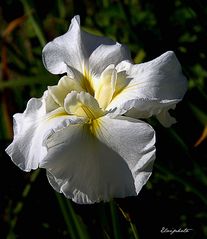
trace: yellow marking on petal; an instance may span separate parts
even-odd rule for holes
[[[144,82],[134,83],[132,84],[131,82],[131,85],[129,80],[128,83],[126,78],[125,84],[124,86],[124,82],[122,86],[122,87],[117,88],[120,90],[116,90],[113,96],[112,100],[113,100],[118,96],[121,94],[129,92],[129,93],[132,92],[132,94],[135,89],[135,92],[138,88],[139,86],[139,88],[146,87],[149,81],[147,83],[143,81]],[[145,86],[142,86],[143,85]]]
[[[74,112],[75,115],[86,117],[90,119],[95,119],[96,117],[96,112],[91,109],[90,107],[83,104],[79,104],[78,103],[77,108]]]
[[[120,71],[122,72],[118,72],[117,75],[117,79],[116,83],[115,92],[114,92],[112,100],[126,88],[130,81],[127,78],[126,72],[124,71]]]
[[[81,83],[82,81],[82,86],[86,91],[87,92],[91,94],[93,97],[94,95],[94,91],[93,80],[91,75],[87,69],[86,68],[85,66],[83,72],[83,77]]]
[[[117,79],[117,73],[114,67],[114,65],[110,65],[105,69],[101,75],[99,82],[95,91],[95,97],[97,100],[99,104],[102,109],[105,109],[111,101],[114,93]]]
[[[49,120],[60,117],[65,116],[67,116],[68,115],[66,111],[65,112],[64,108],[61,107],[53,111],[49,114],[48,115],[47,120]]]
[[[103,127],[101,120],[101,118],[96,118],[98,119],[95,119],[91,121],[89,127],[91,134],[97,138],[98,138],[99,135],[100,137],[101,132],[100,128]]]
[[[78,92],[72,92],[66,97],[64,105],[66,111],[70,114],[71,114],[82,117],[88,118],[88,120],[92,120],[100,117],[104,115],[105,114],[103,110],[100,108],[98,103],[95,98],[88,93],[84,92],[76,93]]]
[[[100,126],[99,125],[99,121],[97,120],[93,120],[92,122],[91,120],[90,126],[90,130],[92,134],[92,135],[96,136],[98,130]]]

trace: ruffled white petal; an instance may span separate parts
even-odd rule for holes
[[[38,167],[39,160],[41,160],[41,155],[45,155],[45,149],[47,148],[37,147],[31,148],[31,146],[35,146],[33,142],[36,127],[36,123],[40,120],[38,119],[45,115],[45,107],[41,99],[32,99],[27,103],[27,108],[23,114],[14,114],[14,139],[12,143],[7,147],[6,151],[10,156],[14,163],[22,169],[22,170],[29,171]],[[34,155],[36,155],[33,161]]]
[[[173,124],[176,123],[176,119],[170,115],[169,110],[171,109],[175,109],[176,105],[180,100],[162,100],[164,101],[145,99],[139,99],[135,100],[132,100],[125,104],[125,108],[123,108],[119,111],[119,115],[121,112],[127,116],[134,118],[145,119],[155,115],[161,124],[165,127],[169,127]]]
[[[127,76],[127,85],[116,95],[108,106],[106,110],[114,110],[116,114],[120,115],[128,111],[133,108],[133,116],[135,116],[135,111],[138,119],[143,112],[145,116],[155,114],[159,114],[162,110],[166,111],[166,108],[173,108],[175,103],[179,102],[183,97],[187,89],[187,81],[185,76],[183,75],[181,67],[174,53],[170,51],[165,53],[159,57],[149,62],[137,65],[133,65],[127,62],[121,62],[117,67],[117,71],[125,71]],[[131,116],[129,112],[128,115]]]
[[[98,119],[98,123],[99,127],[95,132],[98,139],[120,155],[124,160],[127,164],[132,173],[137,195],[142,187],[147,181],[151,174],[152,170],[153,163],[155,158],[155,133],[153,129],[150,125],[145,123],[145,122],[127,117],[110,118],[106,116]]]
[[[153,161],[155,157],[155,149],[154,145],[155,141],[154,130],[148,125],[143,122],[124,117],[117,119],[111,119],[105,116],[94,121],[93,125],[80,125],[70,126],[63,130],[55,132],[47,139],[46,144],[48,150],[48,154],[40,166],[47,169],[49,181],[56,191],[63,193],[67,197],[78,203],[91,203],[103,201],[108,201],[115,197],[124,197],[136,195],[141,189],[148,179],[151,173]]]
[[[32,169],[36,169],[41,161],[47,154],[47,150],[43,143],[45,139],[49,136],[54,129],[58,129],[62,128],[67,127],[67,125],[80,120],[76,118],[78,117],[70,116],[70,117],[64,113],[64,109],[58,108],[60,109],[54,111],[47,114],[46,110],[47,110],[45,97],[38,99],[33,98],[29,101],[26,109],[24,113],[14,115],[14,138],[12,143],[7,147],[6,151],[11,158],[14,163],[24,171],[29,171]]]
[[[90,127],[87,125],[70,126],[62,131],[58,131],[49,137],[46,143],[48,150],[48,154],[40,166],[47,169],[49,173],[49,180],[52,186],[58,191],[63,193],[67,197],[78,203],[92,203],[102,201],[108,201],[114,197],[124,197],[136,194],[132,175],[128,166],[122,158],[114,151],[99,141],[91,134]]]
[[[80,20],[79,16],[75,16],[72,20],[69,29],[65,34],[61,36],[56,38],[45,46],[43,50],[43,62],[47,70],[54,74],[61,74],[67,72],[76,78],[81,76],[77,72],[84,73],[85,69],[89,72],[89,64],[90,66],[90,71],[94,74],[100,74],[108,65],[112,64],[116,64],[122,60],[126,60],[130,58],[130,54],[126,47],[119,44],[108,38],[104,37],[96,36],[88,33],[80,29]]]

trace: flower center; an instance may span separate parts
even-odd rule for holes
[[[64,106],[65,110],[68,114],[75,115],[81,117],[87,118],[89,121],[92,120],[96,119],[106,114],[105,113],[101,108],[100,108],[98,103],[95,98],[88,93],[84,92],[83,91],[79,93],[75,91],[73,91],[67,95],[64,102]]]
[[[76,79],[71,78],[67,76],[62,77],[56,86],[47,87],[49,94],[60,108],[61,113],[55,111],[55,117],[62,115],[68,114],[86,118],[89,120],[93,120],[98,118],[106,114],[107,108],[112,100],[123,90],[126,85],[126,75],[121,72],[117,72],[114,65],[109,65],[102,73],[99,77],[93,76],[85,69],[83,73],[82,78]]]

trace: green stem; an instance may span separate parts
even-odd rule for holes
[[[73,208],[70,200],[66,199],[65,198],[68,208],[68,210],[74,223],[74,225],[78,234],[78,238],[81,239],[89,239],[89,236],[84,224],[82,223],[76,214]]]
[[[27,0],[21,0],[22,3],[24,7],[26,13],[29,17],[29,20],[34,30],[41,45],[43,47],[45,46],[46,42],[44,35],[42,31],[36,21],[32,14],[32,11],[30,5],[29,5]]]
[[[139,236],[135,225],[132,221],[129,214],[123,211],[121,207],[117,206],[120,208],[119,209],[126,220],[127,221],[129,222],[133,235],[135,239],[139,239]]]
[[[71,239],[77,239],[76,232],[74,229],[73,225],[71,223],[71,217],[70,217],[68,212],[67,211],[67,207],[64,202],[65,199],[62,198],[62,194],[61,196],[60,194],[56,192],[56,196],[61,210],[64,220],[66,224],[68,233],[71,237]]]
[[[121,233],[120,226],[118,218],[118,213],[116,209],[116,206],[114,201],[110,201],[110,207],[112,222],[113,230],[114,238],[116,239],[120,239],[122,238]]]
[[[139,239],[138,233],[136,227],[134,223],[133,224],[131,220],[130,219],[130,224],[132,231],[133,234],[135,239]]]

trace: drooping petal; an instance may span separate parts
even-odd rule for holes
[[[142,187],[147,181],[151,175],[153,163],[155,158],[155,133],[152,127],[148,124],[142,121],[123,116],[112,118],[106,116],[98,119],[94,131],[97,138],[111,149],[118,153],[124,160],[127,164],[132,173],[137,195]]]
[[[155,149],[154,145],[155,141],[154,132],[151,127],[143,122],[124,117],[117,119],[111,119],[105,116],[93,121],[95,122],[91,125],[79,125],[68,127],[62,131],[58,131],[51,135],[46,142],[48,153],[45,159],[40,166],[47,169],[48,173],[48,179],[55,190],[62,193],[67,197],[78,203],[91,203],[103,201],[108,201],[115,197],[124,197],[136,195],[141,189],[148,179],[151,173],[152,165],[155,155]]]
[[[155,115],[161,124],[165,127],[169,127],[173,124],[176,123],[176,119],[170,115],[169,110],[171,109],[175,109],[176,105],[181,100],[165,100],[159,101],[161,100],[143,99],[135,99],[137,100],[132,100],[127,102],[122,109],[119,110],[119,114],[121,114],[121,112],[127,116],[134,118],[145,119]],[[116,115],[118,112],[117,110]]]
[[[73,121],[74,121],[78,118],[70,115],[70,117],[64,113],[64,109],[54,110],[52,114],[51,111],[48,115],[46,112],[46,102],[44,97],[39,99],[32,98],[28,103],[25,111],[21,114],[14,114],[14,138],[12,143],[7,147],[6,151],[11,158],[14,163],[24,171],[29,171],[32,169],[36,169],[41,161],[45,156],[47,152],[46,147],[42,145],[46,136],[46,139],[54,129],[64,128]]]
[[[49,137],[46,143],[48,149],[48,153],[45,159],[40,166],[47,169],[49,173],[48,177],[51,184],[57,192],[62,192],[67,197],[78,203],[91,203],[103,201],[108,201],[114,197],[123,197],[136,195],[132,174],[128,166],[125,162],[116,152],[109,148],[94,137],[91,133],[89,125],[74,126],[68,127],[62,131],[58,131]]]
[[[61,36],[56,38],[45,46],[43,50],[43,62],[47,70],[54,74],[61,74],[67,72],[72,72],[77,77],[77,72],[83,73],[87,69],[88,72],[89,63],[88,60],[90,56],[90,63],[93,69],[91,70],[95,73],[103,68],[104,69],[112,63],[116,64],[122,60],[125,60],[129,58],[129,51],[124,47],[110,39],[105,37],[96,36],[86,32],[80,29],[80,20],[79,16],[75,16],[72,20],[69,29],[65,34]]]
[[[185,77],[182,72],[181,66],[173,52],[170,51],[165,53],[159,57],[149,62],[143,63],[144,64],[133,65],[128,62],[124,62],[120,63],[117,67],[117,71],[125,71],[127,76],[127,86],[122,89],[120,93],[116,94],[112,101],[107,108],[107,110],[115,110],[116,114],[120,115],[128,111],[133,108],[133,116],[135,116],[135,111],[137,119],[144,114],[149,117],[153,114],[160,114],[162,110],[166,111],[166,108],[174,108],[176,103],[180,101],[183,97],[187,89],[187,82]],[[127,115],[131,116],[130,111]]]
[[[69,93],[65,99],[64,103],[64,107],[66,111],[69,114],[75,115],[80,117],[84,117],[90,119],[94,119],[100,117],[104,115],[104,111],[100,108],[98,103],[95,98],[90,95],[89,93],[83,92],[83,91],[79,93],[75,91]]]
[[[168,110],[173,109],[175,109],[176,105],[175,103],[174,105],[170,105],[169,109],[168,107],[166,107],[162,110],[161,111],[160,113],[156,115],[157,118],[163,126],[168,127],[169,127],[173,124],[177,122],[175,118],[171,116]]]

